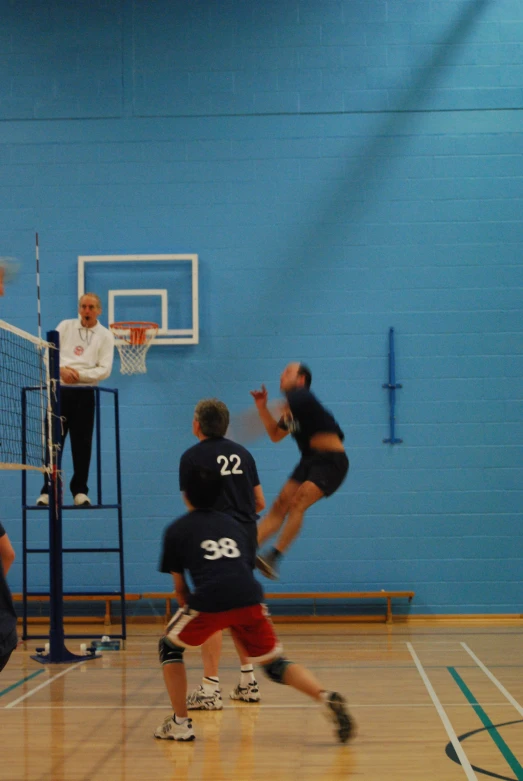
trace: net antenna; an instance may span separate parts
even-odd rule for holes
[[[38,338],[41,339],[42,337],[41,320],[41,305],[40,282],[39,237],[38,232],[36,232],[35,237],[35,250],[36,272],[36,280],[37,302],[38,333]]]
[[[153,322],[139,321],[118,321],[109,325],[115,337],[115,343],[120,355],[121,363],[120,372],[127,375],[142,374],[147,373],[146,360],[146,355],[159,330],[159,324]]]
[[[37,231],[35,234],[35,255],[36,277],[38,339],[42,342],[41,309],[40,267],[39,246],[39,236]],[[49,366],[44,367],[44,356],[42,351],[40,358],[40,388],[44,387],[46,375],[49,378]],[[40,413],[42,429],[45,431],[46,421],[46,412],[42,403],[40,409]],[[56,458],[56,454],[53,449],[49,449],[50,469]],[[56,389],[51,388],[52,383],[49,383],[49,405],[50,403],[50,392],[56,392]],[[51,432],[50,423],[50,417],[47,423],[47,431]],[[47,415],[50,415],[50,407]]]

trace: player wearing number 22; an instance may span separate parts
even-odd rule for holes
[[[316,700],[336,726],[337,738],[344,743],[350,738],[353,727],[342,696],[336,692],[328,692],[309,671],[285,658],[266,609],[261,603],[263,589],[253,576],[251,551],[247,535],[241,525],[229,515],[212,509],[222,490],[220,474],[216,470],[194,467],[186,475],[185,499],[190,512],[172,523],[165,531],[160,570],[172,574],[180,608],[168,624],[165,636],[159,641],[159,654],[166,686],[174,712],[154,732],[156,738],[180,741],[194,740],[194,734],[187,708],[187,682],[183,656],[185,649],[198,646],[218,631],[228,628],[244,647],[251,661],[260,664],[268,677],[275,682],[292,686]],[[195,587],[190,591],[184,576],[187,570]]]
[[[257,543],[257,513],[264,509],[265,501],[254,458],[248,450],[225,437],[229,423],[229,412],[227,406],[219,399],[205,399],[198,402],[195,409],[192,428],[199,442],[182,455],[179,468],[180,488],[183,497],[186,488],[187,476],[194,467],[208,468],[220,475],[221,492],[213,508],[230,515],[238,522],[247,539],[251,564],[254,568]],[[222,632],[217,632],[202,645],[202,657],[204,672],[202,683],[188,695],[187,703],[190,710],[219,710],[223,708],[219,677],[219,664],[222,642]],[[239,683],[230,694],[231,699],[249,702],[259,702],[260,694],[252,665],[239,641],[235,639],[235,645],[241,664]]]

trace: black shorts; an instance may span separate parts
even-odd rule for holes
[[[326,497],[331,496],[342,484],[349,470],[349,460],[345,452],[319,451],[312,451],[309,455],[303,456],[291,475],[289,479],[302,483],[306,481],[312,482],[321,489]]]
[[[4,655],[0,656],[0,672],[3,670],[9,660],[10,657],[13,651],[10,651],[10,652]]]

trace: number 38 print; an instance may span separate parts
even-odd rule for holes
[[[205,559],[212,560],[216,560],[223,557],[230,558],[236,558],[241,556],[241,552],[238,548],[237,544],[233,539],[224,537],[219,539],[218,541],[212,540],[205,540],[201,542],[201,547],[208,552],[204,556]]]

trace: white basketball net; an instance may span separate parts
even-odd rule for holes
[[[120,373],[128,375],[146,373],[146,355],[159,329],[158,324],[146,322],[118,322],[110,325],[115,337],[115,343],[120,355],[121,363]]]

